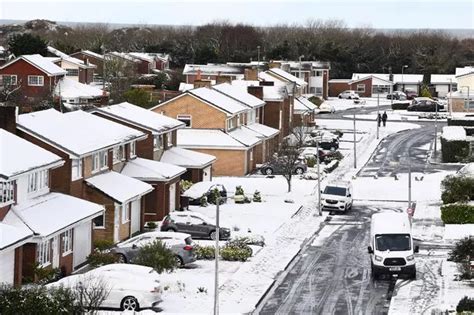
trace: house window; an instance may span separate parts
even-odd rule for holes
[[[67,72],[66,76],[79,76],[79,69],[65,69]]]
[[[29,75],[28,78],[28,85],[31,86],[43,86],[44,84],[44,78],[43,76]]]
[[[66,231],[65,231],[62,237],[62,255],[64,256],[72,252],[73,246],[72,248],[72,244],[73,230],[71,229]]]
[[[2,205],[9,204],[14,202],[14,183],[13,181],[5,182],[4,181],[0,181],[0,205]]]
[[[113,148],[113,164],[116,164],[124,160],[125,156],[124,151],[124,146],[122,145]]]
[[[391,89],[391,86],[389,85],[374,85],[372,89],[372,93],[375,94],[379,94],[390,93]]]
[[[173,147],[173,139],[171,131],[170,133],[168,133],[166,134],[167,144],[167,148],[169,148]]]
[[[228,130],[232,130],[235,126],[234,127],[234,122],[233,118],[229,119],[228,118],[227,124],[227,128]]]
[[[163,135],[157,135],[159,136],[154,136],[153,141],[153,146],[155,151],[160,150],[164,148],[163,139]]]
[[[71,170],[72,180],[76,180],[82,178],[82,159],[72,159],[72,163]]]
[[[49,183],[49,175],[48,170],[44,170],[38,172],[32,173],[28,175],[28,193],[34,193],[42,190],[43,189],[47,188]]]
[[[253,150],[251,150],[250,153],[250,161],[253,161]]]
[[[51,262],[51,240],[49,239],[45,241],[37,244],[37,261],[40,266],[45,266],[50,264]]]
[[[130,210],[131,204],[130,202],[122,205],[122,224],[126,223],[130,221]]]
[[[105,150],[93,154],[92,157],[92,172],[97,172],[100,170],[105,169],[108,167],[107,160],[108,157],[107,150]]]
[[[314,76],[318,77],[322,77],[323,75],[323,71],[319,70],[316,70],[313,72]]]
[[[191,115],[177,115],[177,120],[181,121],[181,122],[185,123],[185,124],[187,128],[191,128],[192,126],[192,119]]]
[[[0,77],[0,85],[4,86],[13,85],[17,85],[17,75],[3,75],[1,76]]]
[[[282,130],[282,124],[283,116],[282,118],[283,113],[282,110],[280,110],[279,115],[279,129]]]
[[[135,142],[131,142],[130,145],[130,158],[132,158],[136,157],[136,142],[134,141]]]
[[[365,93],[365,84],[357,84],[357,92],[360,93]]]
[[[315,90],[316,90],[315,93],[317,95],[322,95],[323,93],[323,88],[321,87],[316,87]]]
[[[94,228],[105,228],[105,214],[101,214],[103,215],[94,218],[93,220],[93,224]]]

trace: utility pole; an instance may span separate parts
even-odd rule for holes
[[[434,145],[434,156],[436,159],[437,155],[437,130],[438,112],[438,104],[439,103],[435,102],[435,128]]]
[[[353,113],[353,137],[354,145],[353,149],[354,159],[354,169],[358,168],[357,167],[357,163],[356,148],[356,119],[355,110]]]
[[[317,159],[317,164],[318,182],[318,212],[319,216],[322,216],[321,201],[321,185],[320,170],[320,166],[319,147],[319,141],[316,141]]]
[[[407,158],[408,164],[408,208],[412,207],[411,206],[411,202],[412,198],[411,193],[411,173],[411,163],[410,152],[408,148],[408,160]]]
[[[452,117],[452,100],[451,102],[452,96],[452,80],[450,77],[449,81],[450,81],[449,87],[449,91],[450,97],[448,99],[448,104],[450,117]]]
[[[215,249],[215,274],[214,307],[214,315],[218,315],[219,313],[219,283],[218,279],[219,257],[219,240],[220,236],[219,217],[219,209],[221,197],[220,192],[216,198],[216,228]]]
[[[380,111],[379,104],[379,100],[380,92],[378,88],[377,89],[377,119],[376,117],[377,125],[377,130],[376,139],[379,139],[379,134],[380,124],[381,122],[379,120]]]

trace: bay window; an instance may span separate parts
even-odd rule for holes
[[[62,252],[63,256],[72,252],[73,246],[72,248],[73,230],[71,229],[66,231],[65,231],[62,237]]]
[[[125,156],[124,151],[124,147],[123,145],[119,145],[121,146],[115,147],[113,149],[113,164],[119,163],[119,162],[123,161]]]
[[[51,240],[49,239],[45,241],[37,244],[37,261],[40,266],[46,266],[50,264],[51,262]]]
[[[107,162],[108,158],[107,150],[105,150],[93,154],[92,157],[92,172],[98,172],[99,170],[106,169],[108,166]]]
[[[82,178],[82,159],[72,159],[71,162],[72,163],[71,170],[72,180],[76,180]]]
[[[48,187],[49,185],[49,175],[48,170],[42,170],[44,171],[40,171],[32,173],[28,175],[28,193],[34,193],[42,190]]]

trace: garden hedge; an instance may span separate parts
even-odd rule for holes
[[[474,224],[474,206],[466,204],[450,204],[441,207],[441,217],[442,221],[446,224]]]
[[[469,142],[465,141],[448,141],[441,137],[441,142],[442,160],[444,163],[451,162],[459,162],[468,157],[469,153]]]
[[[454,119],[450,118],[446,121],[448,122],[448,126],[467,126],[474,127],[474,119],[470,118],[472,119],[467,118],[467,119],[460,118],[456,118]]]
[[[393,103],[391,106],[392,110],[406,110],[410,104],[411,103]]]

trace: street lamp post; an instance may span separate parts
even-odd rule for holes
[[[411,191],[411,185],[412,187],[411,178],[411,164],[410,153],[408,149],[408,160],[407,158],[408,164],[408,208],[412,207],[411,206],[411,198],[412,200]]]
[[[403,65],[401,71],[402,69],[402,93],[405,89],[404,82],[404,69],[409,67],[407,66],[409,65]]]
[[[259,44],[257,47],[258,60],[257,67],[257,81],[258,79],[259,70],[260,64],[260,48],[261,48]]]
[[[219,313],[219,283],[218,279],[219,259],[219,240],[220,236],[219,215],[219,211],[220,201],[221,199],[220,194],[220,192],[216,198],[216,227],[215,248],[215,278],[214,299],[214,315],[218,315]]]
[[[378,87],[377,90],[377,116],[376,120],[377,122],[377,126],[376,139],[379,139],[379,134],[380,124],[381,122],[379,120],[380,115],[379,100],[380,92]]]
[[[438,115],[438,104],[439,103],[435,102],[435,128],[434,145],[434,156],[436,159],[437,155],[437,133],[438,127],[437,129]]]
[[[353,149],[354,159],[354,167],[356,170],[357,166],[356,148],[356,119],[355,110],[353,113],[353,133],[354,133],[353,137],[354,145]]]
[[[321,201],[321,185],[320,170],[320,166],[319,147],[319,143],[320,142],[316,141],[316,148],[317,156],[316,161],[317,159],[317,165],[318,183],[318,212],[319,216],[322,216]]]
[[[452,96],[452,80],[450,77],[449,82],[450,80],[449,89],[449,93],[451,97],[448,98],[448,101],[449,113],[452,118],[452,100],[451,102]]]

